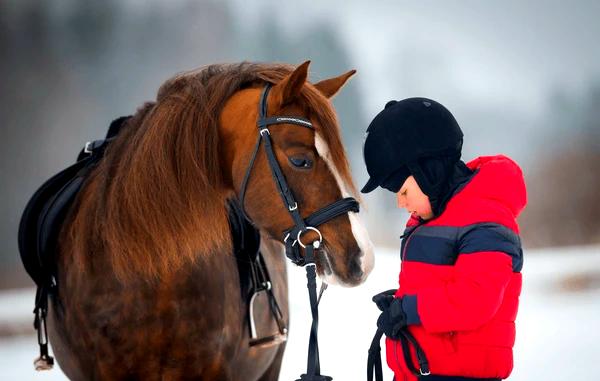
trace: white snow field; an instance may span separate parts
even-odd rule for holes
[[[556,381],[600,379],[600,256],[600,246],[590,246],[525,251],[524,284],[517,324],[517,341],[515,349],[515,367],[510,380],[515,381],[547,380]],[[380,248],[376,251],[376,266],[367,282],[358,288],[329,287],[323,297],[320,308],[319,336],[322,373],[331,376],[338,381],[365,380],[367,350],[374,332],[378,311],[370,299],[373,294],[396,286],[399,267],[399,250]],[[291,329],[280,380],[292,381],[305,371],[308,336],[311,321],[304,269],[289,265]],[[38,351],[33,329],[31,335],[0,338],[0,380],[21,381],[67,380],[58,368],[48,372],[34,372],[32,362]],[[34,290],[28,289],[0,294],[0,326],[19,325],[31,321]],[[384,379],[391,381],[392,375],[384,363]]]

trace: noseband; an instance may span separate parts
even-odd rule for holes
[[[316,227],[347,212],[359,212],[359,205],[356,199],[349,197],[341,199],[322,208],[305,219],[301,217],[298,205],[281,169],[274,153],[269,127],[281,124],[291,124],[314,130],[311,121],[305,118],[294,116],[268,116],[267,109],[267,99],[272,84],[267,84],[262,92],[259,104],[259,115],[257,123],[259,133],[252,156],[243,180],[239,199],[242,212],[249,221],[251,221],[245,212],[244,201],[247,185],[261,142],[264,141],[265,150],[274,182],[284,204],[294,222],[294,226],[285,230],[282,239],[285,245],[286,256],[295,264],[306,267],[309,296],[313,321],[311,327],[306,374],[302,374],[298,381],[327,381],[333,379],[328,376],[320,375],[320,366],[317,335],[318,325],[318,305],[321,295],[325,288],[323,286],[318,299],[316,291],[316,274],[315,251],[319,249],[324,237]],[[301,236],[308,231],[313,231],[318,234],[318,238],[310,244],[302,243]],[[300,247],[304,248],[305,255],[301,257],[301,251]]]

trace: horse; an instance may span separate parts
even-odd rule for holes
[[[240,292],[241,284],[229,218],[232,203],[239,203],[243,185],[246,194],[239,206],[259,235],[259,247],[269,274],[271,288],[286,327],[289,319],[283,233],[294,223],[279,198],[263,147],[252,157],[257,135],[258,106],[263,86],[272,86],[266,102],[270,113],[308,119],[315,128],[310,129],[283,122],[271,128],[273,150],[303,218],[343,197],[357,194],[339,132],[339,126],[331,100],[355,71],[312,84],[307,79],[310,60],[296,67],[287,64],[257,63],[215,64],[175,75],[160,86],[155,101],[145,103],[124,124],[84,182],[60,230],[56,263],[56,291],[49,296],[48,335],[57,361],[66,376],[73,380],[278,380],[286,339],[252,347],[247,328],[248,302]],[[323,238],[320,254],[315,258],[317,272],[326,283],[352,287],[363,283],[373,267],[373,248],[358,213],[347,212],[328,221],[318,228]],[[274,327],[268,301],[263,298],[253,307],[255,329],[268,334]],[[302,236],[305,242],[317,239],[315,231],[305,231]]]

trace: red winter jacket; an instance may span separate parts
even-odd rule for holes
[[[526,191],[522,171],[516,163],[504,155],[480,157],[468,163],[468,167],[476,171],[469,181],[452,196],[442,214],[436,218],[426,221],[411,217],[403,236],[401,252],[401,267],[397,297],[403,297],[402,305],[408,317],[409,329],[426,353],[432,374],[482,378],[507,378],[513,369],[513,349],[515,338],[515,323],[521,286],[522,251],[516,218],[526,205]],[[386,339],[386,351],[387,363],[394,372],[397,381],[416,380],[405,364],[400,341]],[[411,349],[414,368],[419,369],[415,352]]]

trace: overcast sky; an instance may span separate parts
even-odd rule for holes
[[[561,1],[421,1],[298,1],[282,4],[274,0],[256,1],[251,8],[241,0],[232,0],[232,9],[240,27],[252,28],[268,19],[273,19],[286,30],[290,38],[319,23],[328,23],[337,31],[347,50],[354,68],[358,69],[357,81],[362,96],[361,106],[366,117],[370,120],[388,100],[417,96],[433,98],[445,105],[455,114],[467,137],[477,144],[472,148],[465,139],[465,156],[503,152],[513,155],[519,160],[528,161],[533,151],[529,148],[538,136],[546,133],[542,121],[548,111],[550,96],[557,91],[576,98],[587,91],[592,81],[600,77],[600,23],[596,22],[600,14],[600,2],[588,1],[565,2]],[[515,145],[515,135],[525,144]]]
[[[472,102],[502,102],[521,101],[520,111],[528,113],[538,112],[544,103],[548,90],[557,86],[575,90],[594,77],[600,76],[600,22],[600,2],[590,1],[493,1],[346,1],[298,1],[282,4],[275,1],[257,1],[250,8],[240,0],[235,0],[233,9],[243,23],[254,25],[269,17],[275,18],[292,33],[308,28],[315,22],[333,23],[343,38],[353,61],[359,66],[361,82],[377,84],[377,91],[370,94],[364,107],[369,111],[377,110],[385,100],[414,92],[439,94],[440,96],[465,98]]]

